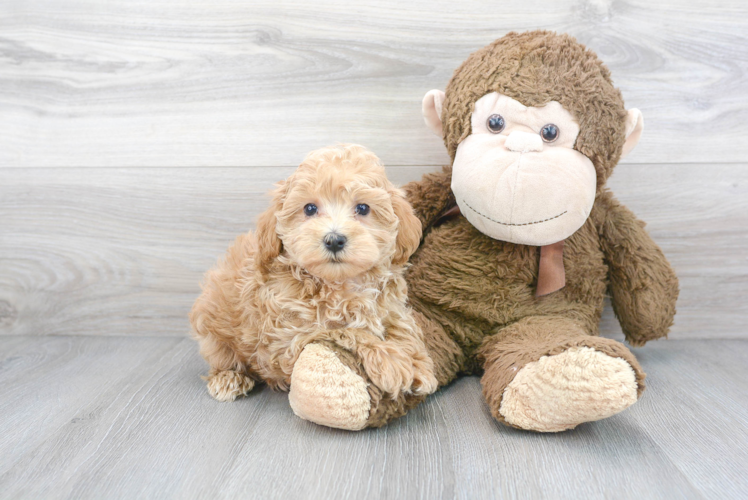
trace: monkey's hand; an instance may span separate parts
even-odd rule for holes
[[[673,320],[679,290],[677,277],[658,245],[654,242],[644,228],[644,223],[636,218],[632,212],[615,200],[607,190],[596,200],[607,208],[600,230],[602,246],[609,269],[610,285],[609,289],[615,314],[629,343],[634,346],[642,346],[648,341],[666,336]]]
[[[433,224],[442,216],[445,211],[456,204],[451,188],[451,166],[445,166],[442,171],[425,174],[420,181],[414,181],[403,186],[408,200],[422,224],[424,236]]]

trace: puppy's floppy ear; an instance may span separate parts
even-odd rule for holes
[[[257,254],[257,268],[264,275],[269,271],[269,267],[275,259],[279,256],[283,249],[282,242],[276,231],[277,218],[277,214],[282,208],[284,199],[288,189],[289,181],[281,181],[272,192],[273,197],[270,207],[259,216],[255,232],[258,243]]]
[[[422,234],[422,226],[420,221],[415,215],[412,207],[405,198],[403,190],[398,189],[391,190],[393,211],[399,220],[397,237],[396,238],[396,249],[391,263],[398,265],[404,265],[419,246]]]

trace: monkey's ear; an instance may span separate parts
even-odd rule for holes
[[[627,155],[638,143],[643,131],[643,116],[640,110],[633,108],[628,110],[628,114],[626,119],[625,132],[626,137],[621,154],[621,158]]]
[[[443,91],[434,89],[428,92],[424,97],[422,103],[422,113],[426,124],[430,130],[440,137],[442,137],[442,122],[441,120],[442,108],[445,98],[445,94]]]

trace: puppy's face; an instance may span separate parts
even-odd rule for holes
[[[329,148],[312,153],[299,168],[276,192],[277,204],[275,231],[289,257],[311,274],[329,281],[339,281],[355,277],[382,263],[404,263],[420,242],[420,222],[412,215],[412,210],[400,193],[385,177],[384,169],[374,155],[361,147],[349,146],[338,148]]]

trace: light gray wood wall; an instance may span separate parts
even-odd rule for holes
[[[430,1],[305,2],[225,0],[205,1],[0,1],[0,335],[85,335],[178,336],[187,333],[186,313],[198,293],[200,277],[237,234],[251,228],[266,202],[263,193],[276,181],[288,175],[308,151],[335,142],[359,142],[382,157],[393,180],[404,183],[448,161],[442,142],[426,130],[420,115],[421,96],[431,88],[443,88],[455,68],[472,51],[511,30],[545,28],[569,32],[596,51],[610,67],[628,105],[643,110],[646,131],[637,149],[618,168],[609,185],[644,221],[672,261],[681,279],[682,291],[673,338],[746,338],[748,281],[748,141],[744,137],[748,100],[748,5],[744,0],[586,1]],[[615,335],[617,327],[609,311],[602,324],[605,334]]]

